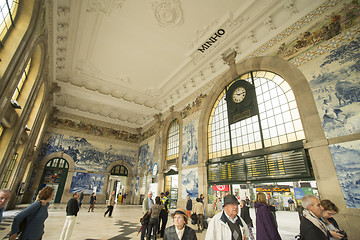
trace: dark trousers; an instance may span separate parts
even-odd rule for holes
[[[148,227],[148,223],[150,222],[146,221],[142,226],[141,234],[141,238],[139,239],[144,240],[145,239]]]
[[[197,214],[197,225],[199,230],[202,229],[200,230],[204,230],[204,224],[203,220],[204,216],[203,214]]]
[[[160,217],[161,217],[162,225],[161,223],[160,237],[163,237],[164,235],[164,233],[168,219],[168,212],[164,210],[161,214]]]
[[[109,213],[109,217],[113,216],[112,215],[113,210],[113,206],[109,205],[108,207],[107,205],[107,210],[104,214],[105,217],[107,213]]]
[[[156,240],[156,234],[158,227],[159,223],[159,219],[157,218],[150,218],[147,230],[147,235],[146,240],[150,240],[151,238],[152,231],[154,236],[155,236],[155,240]]]
[[[160,233],[160,229],[161,223],[162,215],[165,211],[163,208],[160,212],[159,216],[158,220],[159,218],[158,224],[157,233]]]

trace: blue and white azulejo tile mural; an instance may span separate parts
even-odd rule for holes
[[[189,194],[192,199],[199,197],[198,175],[198,168],[194,168],[190,169],[186,169],[182,170],[182,189],[181,198],[184,199],[186,199]]]
[[[146,173],[152,170],[154,153],[154,148],[155,142],[154,140],[140,146],[139,151],[139,156],[138,168],[137,170],[139,175],[144,165],[146,166]]]
[[[47,155],[52,153],[62,151],[72,157],[75,163],[75,169],[78,170],[105,172],[107,167],[113,162],[123,160],[127,162],[133,168],[135,165],[137,153],[137,148],[130,148],[122,147],[95,141],[89,141],[85,138],[73,136],[66,136],[62,134],[54,133],[47,133],[45,142],[42,144],[42,148],[39,157],[39,161]]]
[[[198,163],[198,118],[196,118],[188,122],[184,121],[184,125],[182,141],[182,165],[184,166],[197,165]]]
[[[101,174],[88,173],[80,172],[74,172],[70,188],[70,193],[79,192],[81,192],[83,189],[85,194],[90,194],[96,190],[96,194],[102,194],[103,192],[104,183],[105,179],[105,175]]]
[[[360,208],[360,140],[356,140],[358,141],[354,141],[338,144],[334,144],[329,146],[332,156],[334,164],[337,174],[347,207],[352,208]]]
[[[360,132],[360,33],[354,40],[333,50],[328,54],[307,64],[307,69],[304,71],[309,73],[307,75],[310,80],[310,84],[320,117],[325,133],[328,138],[337,137]],[[313,65],[319,65],[321,68],[314,68]]]

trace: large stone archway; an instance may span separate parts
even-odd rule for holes
[[[207,194],[207,179],[206,162],[208,159],[208,141],[207,137],[208,123],[211,111],[218,96],[225,87],[234,80],[234,76],[240,76],[251,71],[256,71],[261,70],[274,72],[284,78],[290,86],[295,96],[301,119],[305,135],[304,146],[308,151],[310,155],[312,164],[320,195],[324,198],[329,198],[335,201],[337,205],[346,208],[329,149],[327,140],[324,133],[309,83],[301,71],[287,61],[277,57],[267,56],[265,57],[258,57],[236,64],[230,68],[230,70],[224,74],[211,90],[203,105],[200,116],[199,127],[199,177],[199,186],[205,188],[198,190]]]

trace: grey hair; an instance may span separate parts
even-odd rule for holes
[[[0,192],[3,192],[11,195],[12,194],[11,190],[4,188],[5,189],[0,189]]]
[[[318,198],[312,195],[305,195],[302,199],[302,207],[303,205],[304,209],[308,209],[308,206],[313,206],[314,204],[313,200],[315,199],[319,199]]]

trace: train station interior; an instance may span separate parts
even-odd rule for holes
[[[34,201],[39,191],[49,185],[55,189],[45,227],[44,239],[58,239],[65,218],[64,209],[74,192],[85,192],[84,203],[87,207],[92,192],[96,195],[97,207],[92,215],[82,208],[73,233],[73,239],[138,239],[142,203],[150,190],[155,197],[168,191],[171,211],[185,207],[188,195],[194,201],[203,193],[205,210],[209,219],[213,216],[217,199],[231,192],[240,200],[249,199],[251,207],[258,192],[270,193],[278,202],[279,229],[283,239],[294,239],[299,225],[297,210],[303,196],[308,194],[333,201],[340,210],[335,219],[352,240],[360,235],[360,105],[360,2],[356,0],[197,0],[75,0],[0,0],[0,189],[9,189],[12,194],[5,208],[0,237],[5,237],[17,212]],[[112,219],[102,217],[111,191],[115,191],[117,205]],[[198,239],[205,239],[205,232],[197,232]],[[289,199],[295,200],[295,210],[288,203]]]

